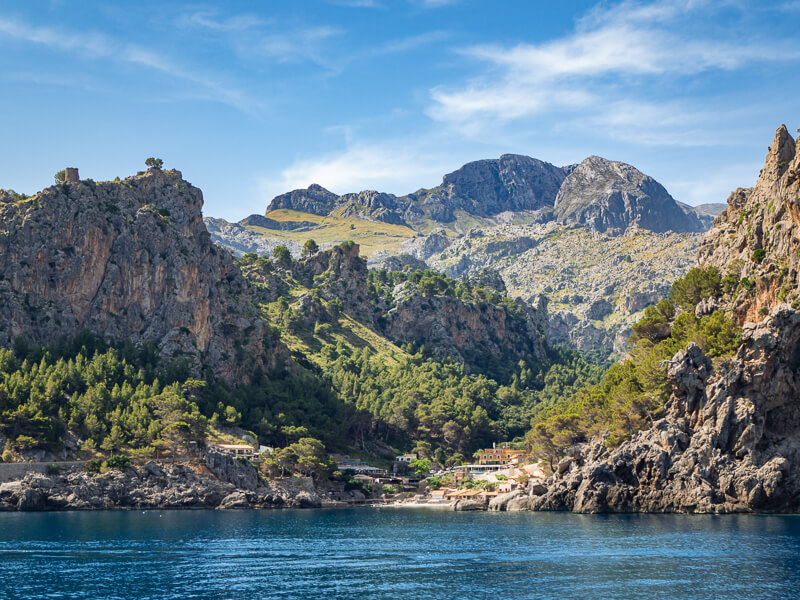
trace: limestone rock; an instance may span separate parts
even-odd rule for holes
[[[8,347],[14,338],[21,335],[31,344],[50,345],[60,336],[72,336],[87,329],[106,338],[139,342],[158,341],[163,357],[187,360],[197,374],[205,364],[227,381],[246,381],[256,366],[276,367],[286,362],[289,353],[274,339],[260,319],[250,316],[251,289],[228,254],[213,245],[201,219],[202,193],[175,172],[153,169],[119,182],[96,183],[90,180],[53,186],[28,199],[0,206],[0,346]],[[244,360],[237,359],[236,347],[244,348]]]
[[[740,286],[734,299],[728,308],[740,323],[759,320],[774,307],[780,304],[800,301],[800,256],[797,251],[800,234],[800,153],[786,127],[782,125],[777,131],[766,157],[764,165],[754,189],[737,189],[729,196],[727,210],[716,219],[714,227],[703,238],[698,254],[698,265],[705,267],[716,266],[723,275],[731,274],[748,280],[749,286]]]
[[[631,224],[655,232],[702,232],[705,228],[695,213],[684,212],[661,184],[628,164],[612,161],[596,156],[591,156],[578,165],[565,179],[555,200],[555,214],[559,222],[567,224],[581,224],[601,232],[624,232]]]
[[[314,214],[322,216],[327,216],[335,206],[338,200],[338,196],[317,184],[312,184],[309,188],[294,190],[278,196],[271,201],[268,207],[267,212],[280,209],[285,209]]]
[[[578,512],[687,512],[691,513],[772,512],[796,512],[800,510],[800,382],[797,369],[800,364],[800,314],[786,306],[776,307],[762,323],[745,325],[743,343],[736,355],[713,372],[711,362],[694,343],[674,356],[667,368],[672,391],[665,416],[610,453],[599,441],[583,445],[578,454],[560,463],[547,485],[547,492],[531,500],[531,510],[572,510]]]

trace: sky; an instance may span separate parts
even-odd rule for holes
[[[136,173],[149,155],[158,157],[204,191],[204,215],[236,220],[264,211],[272,196],[316,182],[339,194],[369,189],[401,194],[440,184],[442,175],[470,161],[512,153],[529,155],[561,166],[595,155],[630,163],[661,182],[677,200],[692,204],[724,201],[732,189],[753,185],[777,126],[785,122],[793,136],[800,125],[800,46],[795,29],[800,20],[800,0],[668,0],[657,2],[506,0],[282,0],[209,2],[53,0],[0,1],[0,187],[30,194],[52,184],[54,172],[67,166],[78,166],[82,177],[101,181]]]

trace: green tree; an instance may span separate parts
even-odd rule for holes
[[[288,248],[284,245],[279,245],[274,248],[272,253],[274,258],[276,262],[284,266],[291,264],[292,259],[291,254]]]
[[[431,468],[431,461],[428,459],[415,459],[410,462],[410,465],[414,471],[416,475],[420,477],[429,472]]]
[[[64,183],[66,179],[65,170],[63,169],[55,173],[54,178],[54,182],[55,184],[59,184]]]
[[[315,240],[310,239],[305,242],[301,252],[301,258],[305,258],[309,256],[312,256],[318,252],[319,252],[319,247]]]
[[[159,158],[150,157],[145,160],[145,165],[149,168],[158,170],[162,169],[163,165],[163,160]]]

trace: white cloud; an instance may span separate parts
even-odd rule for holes
[[[249,98],[244,92],[200,72],[173,62],[168,57],[157,51],[135,44],[122,43],[107,35],[90,32],[77,34],[65,30],[47,27],[36,27],[14,20],[0,17],[0,34],[26,42],[41,45],[54,50],[73,52],[88,58],[119,61],[144,67],[197,86],[192,95],[229,105],[246,112],[252,112],[258,107],[258,103]]]
[[[732,34],[726,39],[698,36],[697,28],[687,29],[686,22],[709,16],[717,6],[701,0],[675,0],[671,2],[652,3],[624,2],[610,8],[602,5],[579,22],[575,32],[563,38],[537,44],[523,43],[511,47],[495,44],[460,48],[459,53],[489,67],[486,73],[458,87],[437,86],[431,90],[432,105],[428,111],[429,116],[441,121],[461,123],[476,119],[494,119],[505,121],[562,109],[582,109],[600,105],[619,97],[619,82],[627,89],[635,90],[636,86],[662,76],[685,77],[712,70],[733,70],[758,61],[798,59],[800,51],[786,51],[787,45],[780,40],[764,41]]]
[[[732,191],[741,187],[750,187],[754,185],[758,176],[761,164],[754,162],[753,163],[731,164],[715,168],[712,172],[704,172],[698,179],[668,178],[661,182],[668,189],[675,199],[694,206],[705,203],[724,203]]]
[[[339,28],[327,26],[319,26],[296,30],[288,33],[273,33],[262,36],[252,42],[249,47],[254,54],[259,55],[282,62],[287,62],[307,60],[324,64],[328,62],[320,48],[320,44],[332,37],[340,35],[343,31]]]
[[[200,11],[185,16],[180,19],[178,23],[195,26],[198,26],[215,31],[226,32],[239,32],[270,23],[270,21],[265,20],[255,15],[249,14],[236,15],[226,18],[218,18],[214,12],[204,11]]]
[[[444,173],[453,168],[452,157],[445,158],[441,152],[429,151],[417,145],[395,140],[389,143],[352,143],[343,151],[319,157],[298,160],[280,172],[278,178],[263,177],[258,180],[263,200],[268,201],[278,194],[295,189],[308,187],[313,182],[339,194],[371,189],[394,193],[399,195],[413,191],[424,185],[436,185]]]

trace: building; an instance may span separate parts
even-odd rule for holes
[[[257,455],[257,451],[253,446],[246,444],[225,444],[221,443],[219,444],[213,444],[212,447],[220,452],[238,457],[253,458]]]
[[[440,501],[445,499],[445,497],[453,490],[447,489],[438,489],[430,491],[430,495],[431,499],[432,500]]]
[[[403,454],[395,457],[395,461],[399,463],[405,463],[407,464],[414,460],[417,460],[417,454]]]
[[[348,457],[339,457],[337,461],[337,469],[342,472],[347,471],[351,471],[355,473],[366,474],[374,476],[381,475],[386,475],[386,470],[369,465],[366,461],[355,459]]]
[[[508,480],[499,483],[498,488],[498,493],[508,493],[515,490],[519,488],[519,484],[514,480]]]
[[[492,447],[494,448],[482,450],[478,460],[478,464],[483,465],[506,465],[518,463],[521,458],[525,456],[525,451],[506,448],[502,448]]]

